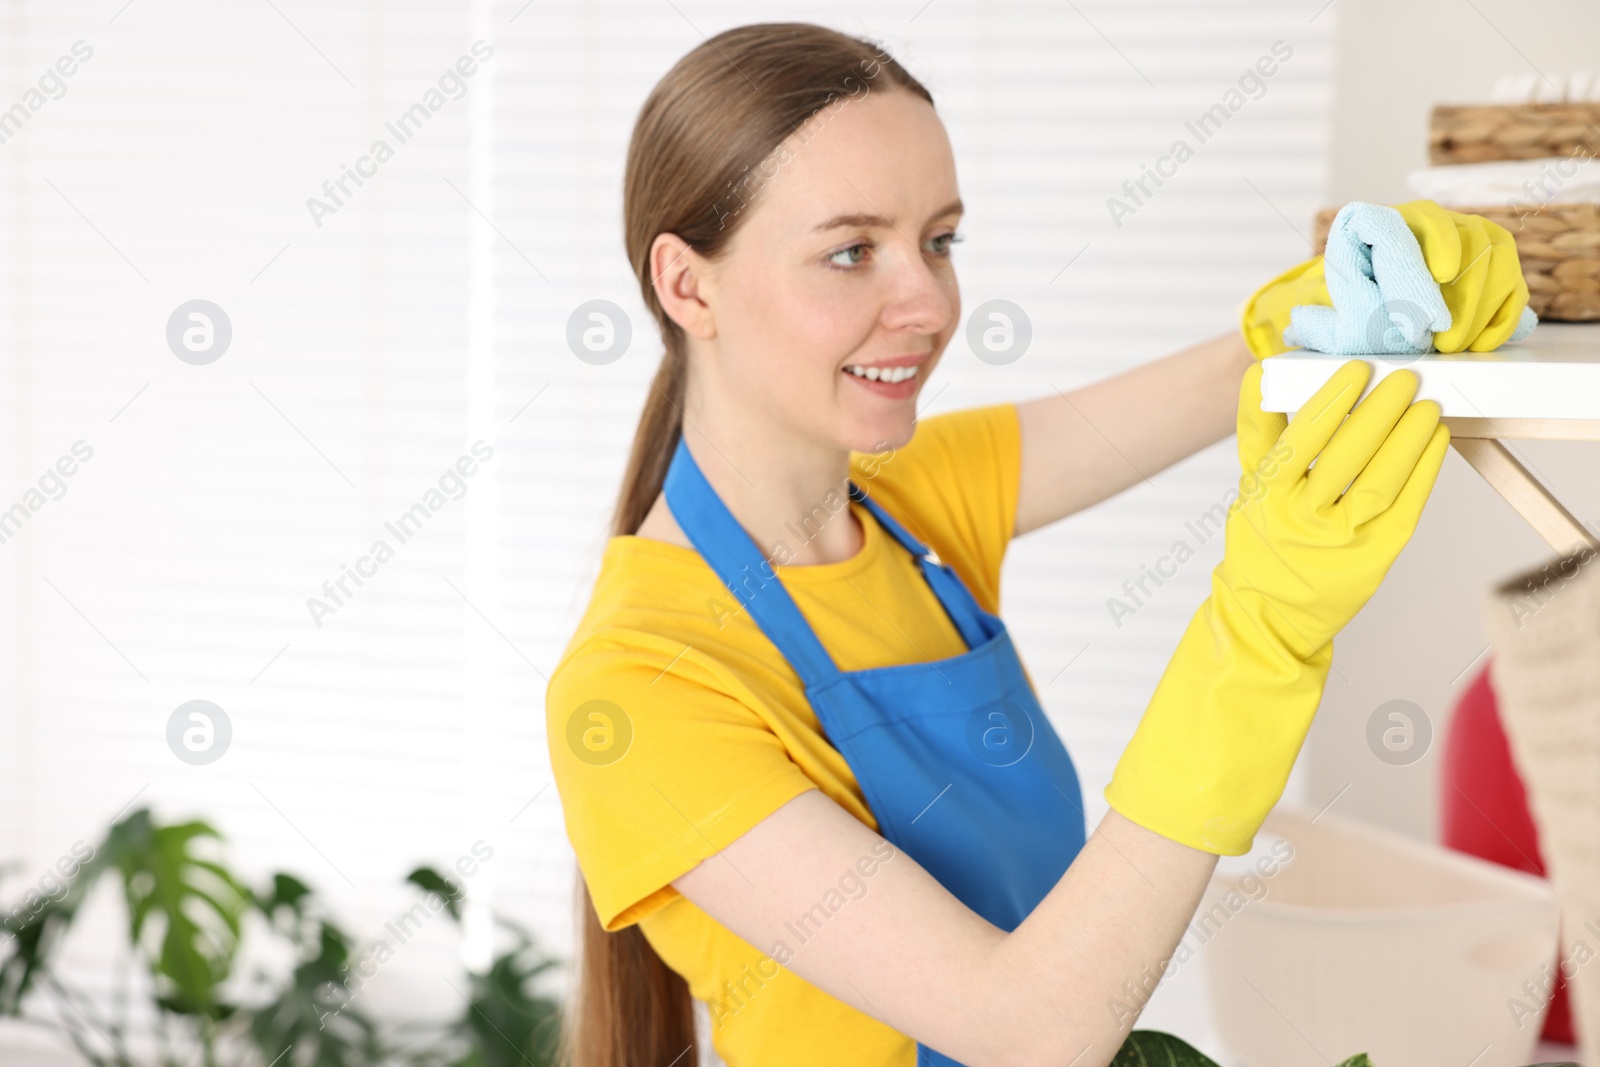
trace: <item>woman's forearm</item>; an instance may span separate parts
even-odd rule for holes
[[[1136,368],[1073,390],[1017,403],[1022,445],[1022,468],[1015,533],[1019,536],[1111,497],[1234,432],[1241,376],[1254,359],[1238,331],[1230,331]]]
[[[1014,1033],[1029,1035],[1029,1047],[1021,1050],[1017,1063],[1100,1065],[1108,1063],[1127,1038],[1199,904],[1219,857],[1170,840],[1129,820],[1113,809],[1107,813],[1061,880],[1015,930],[995,944],[989,959],[989,977],[976,986],[1002,993],[1004,1016]]]
[[[1202,897],[1218,857],[1158,835],[1110,810],[1057,882],[1015,930],[1003,931],[972,911],[927,872],[822,792],[807,790],[672,883],[684,896],[753,947],[772,950],[772,959],[799,977],[926,1044],[975,1067],[1106,1067],[1122,1045]],[[811,916],[865,856],[878,859],[870,881],[826,917],[826,928],[797,941],[798,916]]]

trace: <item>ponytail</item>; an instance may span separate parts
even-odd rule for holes
[[[682,432],[682,413],[687,381],[687,358],[682,345],[669,342],[647,394],[623,479],[623,491],[619,494],[612,520],[612,536],[634,535],[663,487],[667,469]]]
[[[576,1067],[623,1067],[627,1065],[694,1067],[698,1062],[693,1006],[686,981],[659,958],[636,924],[614,932],[603,930],[581,872],[577,879],[577,904],[581,947],[579,984],[562,1031],[561,1063]]]

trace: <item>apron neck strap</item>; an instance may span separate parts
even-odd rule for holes
[[[779,649],[807,686],[817,686],[841,673],[777,577],[774,566],[730,512],[703,475],[680,434],[664,483],[664,495],[674,518],[712,570]]]
[[[849,492],[851,499],[863,503],[886,530],[913,556],[922,559],[929,555],[929,549],[906,529],[863,490],[852,481],[849,485]]]
[[[995,631],[994,625],[985,622],[984,613],[956,574],[898,521],[852,482],[850,486],[850,498],[862,502],[874,516],[917,561],[926,579],[970,649],[985,643]]]

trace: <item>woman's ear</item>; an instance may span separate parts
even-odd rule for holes
[[[653,288],[666,314],[689,335],[704,340],[714,338],[716,334],[713,312],[706,300],[709,293],[709,263],[676,234],[662,233],[657,236],[651,246],[649,261]]]

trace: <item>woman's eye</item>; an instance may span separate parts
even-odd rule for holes
[[[951,232],[931,239],[929,243],[932,247],[931,251],[935,254],[943,255],[948,254],[952,244],[965,240],[959,233]]]
[[[851,267],[859,264],[863,255],[869,246],[869,242],[862,241],[832,254],[828,258],[829,263],[837,267]],[[845,262],[838,262],[841,256],[851,257]]]

